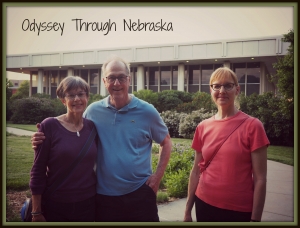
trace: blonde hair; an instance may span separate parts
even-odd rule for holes
[[[210,85],[214,83],[213,82],[217,80],[221,80],[225,78],[232,78],[234,82],[235,86],[239,86],[238,79],[235,73],[230,69],[226,67],[221,67],[217,69],[216,69],[212,74],[210,78],[210,82],[209,83]],[[235,99],[234,104],[237,109],[240,109],[239,94],[235,97]]]
[[[215,81],[217,80],[231,77],[233,79],[235,86],[239,86],[237,77],[235,73],[236,72],[234,72],[230,69],[226,67],[221,67],[217,69],[212,73],[212,74],[210,78],[210,85]]]
[[[86,96],[89,97],[90,87],[85,80],[78,76],[68,76],[62,80],[57,88],[56,93],[57,97],[62,99],[65,97],[66,93],[72,90],[80,88],[86,92]]]

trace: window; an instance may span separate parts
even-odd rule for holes
[[[213,64],[208,64],[210,65],[202,65],[201,68],[201,92],[205,92],[210,93],[209,85],[210,77],[213,72]]]
[[[260,65],[259,61],[254,63],[234,63],[233,66],[233,71],[236,73],[241,90],[246,96],[256,93],[259,94],[260,82]]]
[[[199,91],[200,74],[200,65],[189,65],[188,70],[189,87],[189,92],[195,92]]]
[[[161,91],[166,90],[170,90],[171,76],[171,67],[169,66],[163,66],[161,67],[160,68],[160,74],[161,72],[160,83]]]
[[[159,68],[157,67],[149,67],[149,89],[155,91],[153,92],[157,92],[158,90],[158,86],[159,72]]]

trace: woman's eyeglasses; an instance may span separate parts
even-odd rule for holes
[[[86,96],[86,92],[81,92],[77,94],[67,94],[65,97],[70,100],[74,100],[76,97],[77,95],[79,99],[85,98]]]
[[[219,91],[221,89],[222,85],[226,91],[228,91],[232,90],[235,85],[234,83],[228,83],[226,84],[222,84],[224,85],[218,84],[211,84],[210,87],[215,91]]]

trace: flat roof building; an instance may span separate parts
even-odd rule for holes
[[[102,80],[101,66],[108,57],[112,55],[116,55],[123,58],[130,63],[131,73],[131,84],[129,92],[138,91],[144,89],[149,89],[157,92],[170,89],[191,92],[209,92],[209,79],[211,74],[215,69],[223,66],[231,68],[237,75],[241,87],[241,91],[248,95],[254,93],[261,94],[268,91],[276,91],[275,84],[269,82],[267,74],[275,74],[272,64],[277,62],[277,57],[286,55],[290,44],[282,41],[283,36],[273,36],[267,37],[232,40],[224,40],[207,42],[171,44],[147,46],[141,46],[118,48],[53,52],[12,55],[6,57],[7,62],[6,69],[8,71],[30,74],[30,95],[37,93],[43,93],[50,94],[53,98],[57,96],[55,92],[60,81],[65,77],[69,75],[74,75],[79,76],[86,80],[91,87],[91,93],[96,94],[106,95],[107,93]]]

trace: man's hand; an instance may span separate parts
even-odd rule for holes
[[[156,195],[159,188],[160,180],[155,174],[153,174],[147,179],[146,183],[148,186],[152,188],[155,193]]]
[[[43,143],[43,141],[45,138],[44,133],[42,132],[36,132],[32,135],[31,140],[33,150],[34,149],[36,149],[39,144]],[[36,125],[38,129],[40,127],[40,123],[38,123]]]

